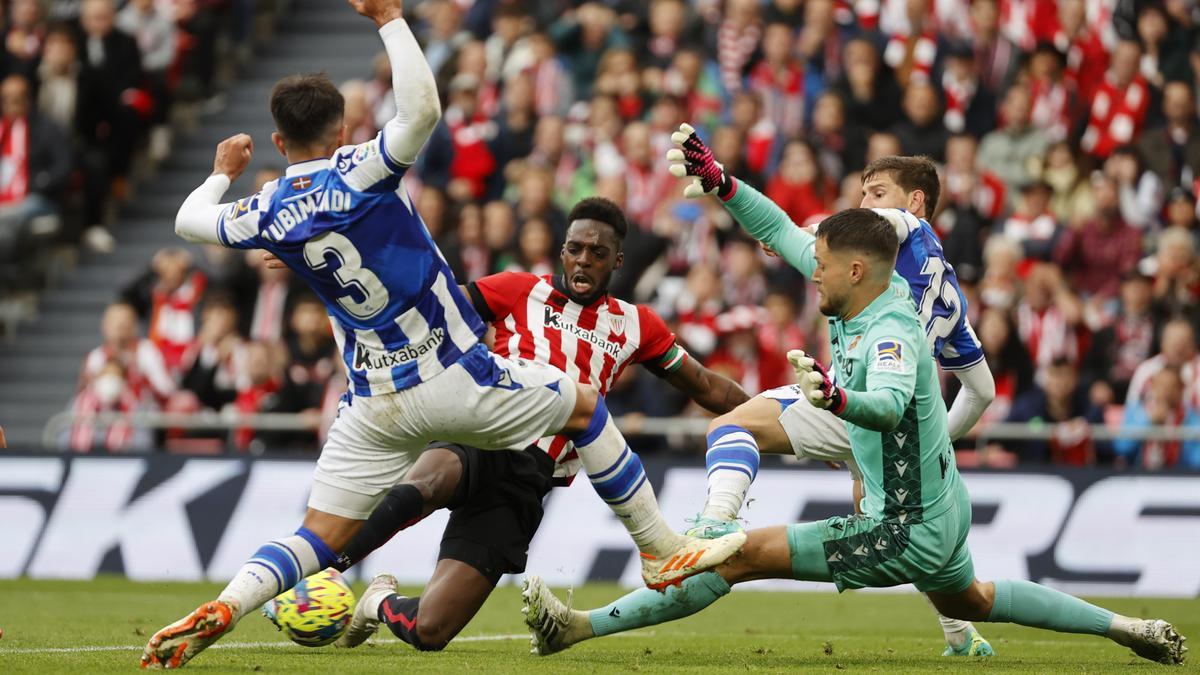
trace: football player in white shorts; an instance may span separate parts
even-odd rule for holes
[[[184,201],[176,220],[176,233],[190,241],[271,252],[309,285],[325,305],[349,376],[349,393],[318,460],[303,526],[293,535],[266,543],[248,560],[218,597],[155,633],[142,655],[141,667],[179,667],[233,628],[240,618],[319,569],[329,567],[388,490],[401,481],[428,443],[436,439],[492,450],[523,448],[541,437],[562,433],[570,438],[595,489],[628,529],[642,556],[643,577],[649,587],[662,588],[718,564],[739,550],[746,537],[740,532],[712,541],[679,535],[665,523],[638,456],[629,449],[597,392],[547,365],[495,356],[481,341],[486,326],[462,292],[400,182],[440,119],[439,97],[432,73],[403,15],[402,0],[348,0],[355,10],[376,22],[392,67],[396,115],[372,141],[344,147],[343,97],[325,75],[298,75],[282,79],[272,91],[270,107],[277,129],[271,140],[290,163],[285,176],[245,199],[221,204],[222,195],[249,164],[253,148],[250,137],[241,133],[218,145],[212,175]]]

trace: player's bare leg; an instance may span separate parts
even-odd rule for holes
[[[354,617],[345,635],[335,644],[339,647],[354,647],[366,640],[383,623],[400,639],[421,651],[440,651],[461,631],[478,612],[495,587],[494,583],[473,567],[458,560],[442,559],[438,564],[422,595],[417,597],[406,597],[395,593],[395,580],[388,575],[381,575],[372,582],[372,589],[365,593],[356,608]]]
[[[182,618],[156,632],[145,647],[140,664],[142,668],[178,668],[233,629],[240,618],[248,612],[254,611],[268,600],[293,587],[299,580],[333,564],[335,547],[343,547],[354,535],[363,522],[311,509],[307,513],[303,525],[294,535],[269,542],[260,548],[242,567],[216,600],[205,603]]]
[[[444,447],[435,446],[425,450],[413,465],[403,481],[387,492],[352,540],[342,549],[334,566],[337,570],[344,572],[386,543],[399,532],[415,524],[438,509],[451,505],[460,487],[463,471],[462,461],[456,453]]]
[[[576,384],[575,408],[561,432],[570,436],[596,492],[611,508],[628,530],[641,554],[643,579],[649,587],[660,590],[699,572],[712,568],[735,553],[746,539],[744,533],[738,532],[710,540],[698,539],[678,534],[669,527],[662,515],[640,459],[629,447],[594,389]]]
[[[1141,619],[1122,616],[1056,590],[1025,580],[1000,580],[992,583],[976,580],[964,590],[955,594],[929,593],[929,598],[943,615],[971,621],[1005,622],[1063,632],[1091,634],[1106,637],[1133,650],[1138,656],[1164,664],[1179,664],[1184,662],[1187,653],[1186,640],[1168,622],[1156,619]]]

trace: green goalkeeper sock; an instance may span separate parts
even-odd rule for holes
[[[607,606],[587,612],[595,636],[602,636],[658,624],[688,616],[703,609],[730,592],[730,585],[716,572],[706,572],[686,579],[678,586],[670,587],[663,593],[644,588],[631,592]]]
[[[1113,613],[1077,598],[1053,589],[1023,580],[1002,580],[994,582],[995,590],[994,603],[987,622],[1007,622],[1061,632],[1080,633],[1105,636],[1113,619]]]

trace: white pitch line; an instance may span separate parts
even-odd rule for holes
[[[100,652],[140,651],[145,647],[138,645],[102,645],[98,646],[64,647],[52,648],[24,648],[0,649],[0,655],[77,653]],[[237,642],[219,643],[209,649],[230,649],[279,648],[301,646],[294,643],[282,641]],[[517,634],[515,635],[488,635],[457,637],[452,642],[486,642],[529,639],[529,634]],[[384,644],[401,643],[401,640],[390,638],[389,639],[373,640],[373,644]]]

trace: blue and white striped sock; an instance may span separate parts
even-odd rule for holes
[[[758,446],[752,434],[740,425],[722,425],[707,435],[708,450],[706,456],[708,495],[702,516],[718,520],[732,520],[736,518],[742,506],[750,486],[756,476],[760,461]]]
[[[218,597],[219,600],[230,600],[236,603],[239,616],[255,610],[272,598],[293,587],[302,579],[333,564],[337,558],[334,553],[317,535],[302,526],[294,535],[270,542],[259,548],[241,568]]]
[[[623,523],[641,552],[658,557],[674,552],[684,540],[668,526],[660,511],[651,485],[638,455],[630,450],[625,440],[613,422],[601,398],[588,428],[572,439],[582,463],[597,494],[604,500]]]

